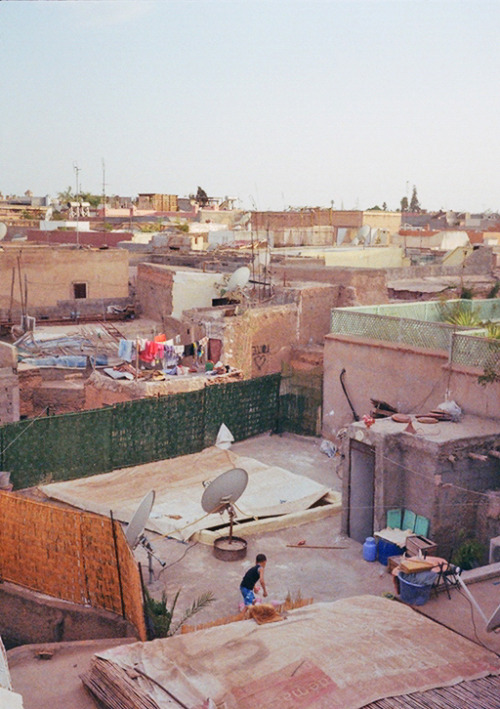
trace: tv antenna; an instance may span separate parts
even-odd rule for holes
[[[79,197],[79,174],[81,170],[76,161],[73,164],[73,169],[75,173],[76,186],[75,201],[77,202],[76,213],[76,238],[77,246],[79,246],[79,220],[81,205],[81,201]]]
[[[146,551],[148,559],[149,583],[150,585],[154,579],[153,568],[153,558],[157,560],[164,569],[167,563],[157,557],[151,544],[143,532],[150,515],[155,499],[155,491],[152,490],[145,495],[125,530],[125,537],[131,549],[135,549],[140,544]]]
[[[247,541],[239,537],[233,536],[233,528],[235,513],[234,504],[244,492],[248,483],[248,474],[243,468],[233,468],[221,474],[206,486],[201,501],[202,508],[209,514],[218,513],[222,515],[227,512],[229,519],[229,535],[218,537],[214,542],[214,556],[221,560],[227,561],[241,559],[246,556],[247,548]]]

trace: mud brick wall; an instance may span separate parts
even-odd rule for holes
[[[142,314],[146,317],[162,322],[166,318],[172,315],[173,309],[173,301],[172,297],[173,289],[174,271],[161,265],[140,263],[137,270],[136,291],[136,296],[141,306]]]

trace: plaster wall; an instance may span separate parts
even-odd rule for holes
[[[173,376],[164,381],[156,382],[121,380],[114,380],[102,374],[94,373],[84,383],[85,401],[83,408],[87,410],[100,408],[128,401],[136,400],[148,397],[162,396],[198,390],[204,387],[207,379],[203,377],[181,377]]]
[[[312,282],[321,282],[355,289],[353,299],[360,305],[382,304],[388,302],[386,272],[380,269],[333,268],[322,266],[309,266],[305,263],[271,263],[271,272],[273,281],[277,283]]]
[[[335,228],[331,226],[313,226],[308,226],[266,230],[261,229],[254,232],[256,240],[268,241],[271,246],[276,248],[300,246],[330,246],[334,244],[336,240],[335,233]]]
[[[17,374],[10,368],[0,368],[0,425],[12,422],[19,420],[20,414],[20,407],[19,384]]]
[[[172,291],[174,275],[174,271],[167,266],[143,263],[139,263],[137,267],[136,286],[136,297],[140,305],[142,316],[149,318],[163,323],[163,319],[172,315],[173,307]]]
[[[160,264],[139,263],[137,268],[136,289],[136,295],[139,302],[144,316],[162,322],[169,317],[180,318],[184,310],[211,306],[213,299],[219,297],[219,291],[215,286],[223,280],[221,274],[212,272],[204,272],[182,267],[172,267]]]
[[[57,305],[58,301],[74,300],[73,283],[87,283],[87,299],[116,298],[128,298],[128,254],[120,249],[113,250],[81,249],[26,245],[19,247],[5,244],[0,252],[0,308],[6,308],[10,306],[12,282],[14,283],[13,294],[13,305],[18,306],[26,287],[28,298],[28,310],[30,305],[38,307]]]
[[[324,372],[324,401],[323,436],[333,439],[339,430],[354,420],[339,380],[342,369],[346,370],[344,381],[351,400],[358,416],[369,413],[372,408],[371,398],[383,400],[405,413],[425,413],[444,401],[447,393],[467,413],[500,420],[500,383],[482,386],[477,383],[479,371],[448,368],[448,358],[446,353],[383,342],[330,334],[325,339]]]
[[[80,222],[64,220],[39,220],[39,230],[45,232],[61,230],[61,228],[68,229],[76,232],[77,226],[79,231],[84,232],[90,232],[90,221],[81,220]]]
[[[429,537],[438,544],[438,554],[446,558],[467,538],[476,537],[484,546],[486,556],[490,538],[500,533],[500,496],[489,491],[497,486],[500,462],[497,458],[488,455],[488,451],[498,449],[500,442],[500,427],[490,420],[466,417],[458,424],[448,423],[431,426],[417,425],[420,434],[414,435],[404,432],[405,425],[395,423],[388,419],[378,421],[369,430],[361,423],[350,425],[342,444],[343,455],[340,472],[342,479],[344,505],[342,523],[344,532],[350,533],[351,519],[357,512],[350,509],[351,481],[350,440],[361,440],[373,449],[375,456],[374,504],[374,532],[386,527],[386,511],[394,508],[407,509],[430,520]],[[471,459],[469,453],[486,455],[484,460]]]
[[[383,247],[377,247],[363,248],[360,247],[347,250],[331,250],[324,253],[325,265],[331,267],[375,268],[400,268],[411,263],[405,258],[403,249],[397,246]]]
[[[41,229],[39,230],[29,230],[27,234],[28,242],[33,242],[41,244],[66,244],[95,247],[115,247],[120,243],[132,240],[132,232],[84,231],[68,231],[46,230]]]
[[[0,425],[12,422],[19,420],[20,414],[20,404],[19,381],[17,371],[17,353],[16,348],[7,343],[0,342]]]
[[[242,371],[245,378],[264,376],[281,371],[281,361],[289,361],[292,344],[296,343],[299,335],[298,322],[298,308],[295,304],[247,310],[242,316],[231,318],[226,318],[224,325],[224,362]]]
[[[208,307],[212,305],[212,299],[219,297],[220,289],[216,286],[222,283],[222,278],[221,274],[215,273],[204,273],[199,271],[178,269],[175,273],[173,284],[173,307],[172,316],[176,318],[180,318],[184,310],[199,307]]]
[[[325,335],[330,332],[331,322],[331,309],[338,306],[345,295],[344,290],[338,286],[311,286],[301,289],[298,300],[298,337],[297,344],[301,345],[314,344],[323,344]]]
[[[108,612],[74,604],[66,601],[62,601],[30,591],[10,583],[3,582],[0,592],[0,633],[7,648],[24,644],[45,643],[102,638],[134,637],[136,633],[132,625],[119,616]]]
[[[363,225],[367,224],[373,228],[376,228],[387,231],[391,234],[398,232],[401,226],[401,212],[390,212],[375,210],[368,210],[363,212]]]

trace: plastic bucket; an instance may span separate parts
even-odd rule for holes
[[[398,575],[400,587],[400,599],[404,602],[411,605],[420,606],[425,604],[429,600],[432,584],[428,585],[423,585],[412,583],[403,578],[401,572]]]

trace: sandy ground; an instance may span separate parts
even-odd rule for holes
[[[340,535],[340,513],[321,520],[283,530],[247,537],[248,549],[247,559],[227,562],[216,559],[210,546],[180,542],[148,535],[157,557],[165,563],[165,567],[154,561],[152,582],[148,587],[152,595],[159,598],[164,590],[170,600],[180,588],[177,610],[181,614],[202,592],[211,591],[216,600],[193,618],[192,623],[203,623],[236,613],[240,601],[239,584],[245,570],[252,564],[256,553],[263,552],[268,558],[266,577],[270,599],[282,600],[287,594],[311,597],[316,601],[329,601],[360,594],[381,594],[394,591],[392,581],[385,565],[363,561],[361,544]],[[45,709],[52,706],[67,709],[95,709],[96,704],[83,688],[79,676],[86,668],[98,644],[87,642],[55,645],[56,652],[51,660],[38,659],[35,646],[12,649],[8,654],[14,689],[23,695],[25,709]],[[277,464],[298,474],[305,475],[337,491],[342,487],[336,471],[336,461],[320,451],[320,440],[284,434],[259,436],[234,445],[233,450],[271,464]],[[475,612],[473,625],[468,601],[454,590],[450,601],[443,592],[418,610],[474,640],[476,629],[480,642],[500,653],[500,634],[485,634],[483,620]],[[470,590],[488,617],[499,603],[500,585],[496,585],[498,578],[471,585]],[[309,545],[343,547],[331,549],[294,548],[289,546],[303,540]],[[140,547],[135,554],[144,566],[144,577],[148,581],[147,558],[144,550]],[[117,643],[109,640],[99,641],[99,648]]]

